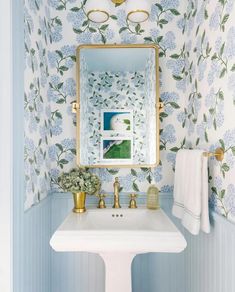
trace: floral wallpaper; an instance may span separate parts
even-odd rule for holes
[[[234,181],[235,163],[235,126],[234,122],[235,104],[235,28],[233,21],[235,14],[235,4],[233,0],[158,0],[151,0],[151,11],[149,20],[142,24],[132,24],[126,20],[124,5],[112,8],[112,14],[108,22],[98,25],[89,21],[84,10],[84,2],[79,0],[25,0],[25,61],[25,121],[26,209],[47,195],[49,189],[57,189],[57,177],[60,172],[75,166],[75,118],[71,111],[71,104],[76,98],[75,62],[76,64],[75,49],[81,43],[157,43],[160,49],[160,67],[161,99],[164,104],[164,111],[161,115],[161,164],[155,169],[100,169],[96,170],[103,182],[103,191],[112,191],[112,183],[116,175],[120,176],[121,185],[124,191],[145,191],[150,183],[156,183],[163,193],[172,191],[173,187],[174,168],[176,152],[181,148],[191,147],[213,150],[218,146],[225,148],[225,158],[223,162],[217,162],[214,158],[210,158],[210,206],[231,221],[235,221],[235,185]]]
[[[112,191],[112,182],[117,174],[120,178],[121,185],[124,191],[145,191],[150,183],[155,182],[163,192],[171,191],[173,183],[173,163],[175,152],[169,149],[176,147],[182,147],[185,143],[184,132],[179,121],[175,122],[177,115],[180,111],[180,92],[177,86],[178,80],[174,79],[170,68],[166,67],[167,62],[176,49],[180,49],[182,45],[177,37],[181,32],[181,24],[185,7],[183,1],[173,0],[163,0],[159,3],[152,1],[150,20],[142,24],[132,24],[126,20],[124,5],[112,8],[112,15],[107,23],[98,25],[89,21],[84,11],[84,2],[77,0],[25,0],[25,38],[27,45],[26,53],[31,62],[26,62],[25,75],[25,88],[27,99],[30,95],[30,89],[36,78],[38,89],[33,92],[41,92],[41,98],[37,98],[43,108],[40,113],[36,107],[28,109],[28,118],[25,123],[25,145],[26,152],[31,148],[27,146],[28,139],[32,143],[31,160],[26,154],[24,163],[34,170],[26,174],[26,196],[25,205],[26,209],[41,200],[51,190],[58,189],[57,177],[60,172],[75,166],[75,141],[76,133],[75,116],[71,112],[71,104],[76,98],[75,62],[76,64],[75,49],[79,44],[88,43],[157,43],[160,47],[160,64],[162,69],[161,80],[162,99],[165,104],[165,112],[161,114],[162,125],[161,146],[161,164],[155,169],[144,168],[140,169],[98,169],[97,171],[103,182],[102,187],[104,191]],[[34,158],[35,148],[44,155],[43,163],[46,164],[44,172],[41,162]],[[30,120],[34,118],[38,126],[32,131],[28,130],[33,126]],[[39,41],[43,52],[39,54],[37,47]],[[47,186],[51,178],[51,187]],[[173,157],[167,156],[173,153]]]
[[[235,27],[234,23],[235,9],[235,2],[232,0],[226,0],[210,1],[189,1],[188,7],[182,25],[183,32],[186,38],[183,48],[173,56],[175,65],[180,66],[176,78],[184,80],[187,87],[187,101],[185,105],[181,110],[177,118],[181,123],[182,127],[186,129],[187,140],[192,148],[203,148],[213,151],[218,147],[222,147],[225,152],[225,157],[223,161],[219,162],[214,158],[210,158],[209,162],[210,182],[210,204],[212,208],[235,223],[235,125],[234,121],[235,107],[234,95],[235,89]],[[184,60],[187,55],[187,64],[183,66],[179,65],[183,56]]]
[[[89,73],[87,77],[87,84],[84,85],[86,89],[86,96],[82,95],[81,103],[81,107],[87,110],[81,110],[81,120],[83,120],[83,125],[81,129],[81,135],[82,139],[87,138],[86,144],[83,142],[82,153],[81,157],[83,164],[87,165],[96,163],[100,163],[101,135],[101,110],[120,109],[130,111],[133,116],[133,140],[133,164],[146,163],[151,164],[153,157],[153,150],[157,148],[156,147],[149,149],[149,142],[150,138],[147,135],[151,126],[156,124],[155,113],[155,105],[156,95],[147,95],[145,83],[147,79],[151,79],[149,75],[145,76],[145,71],[131,72],[99,72],[95,71]],[[107,135],[110,137],[130,137],[122,133],[114,133]],[[149,153],[152,153],[150,158]]]
[[[49,11],[47,6],[40,0],[35,1],[26,1],[24,13],[25,17],[25,70],[24,74],[25,84],[24,104],[25,138],[24,152],[25,170],[25,187],[26,191],[25,200],[25,207],[27,208],[37,203],[45,197],[50,189],[50,178],[48,170],[50,169],[50,161],[48,153],[48,149],[51,135],[51,111],[47,96],[47,89],[49,72],[48,61],[48,45],[50,41],[45,33],[47,25],[47,20]]]
[[[48,96],[50,99],[51,111],[61,114],[58,127],[59,133],[53,134],[52,142],[49,148],[49,155],[51,163],[50,175],[52,179],[52,188],[57,190],[57,174],[63,170],[66,170],[75,165],[75,159],[72,155],[71,150],[65,150],[61,142],[65,139],[73,139],[75,145],[75,125],[73,127],[74,117],[71,113],[71,103],[75,98],[75,63],[73,57],[75,53],[75,49],[79,44],[88,43],[157,43],[160,47],[161,66],[165,67],[166,62],[177,47],[179,48],[183,45],[177,39],[177,35],[182,33],[178,23],[183,16],[183,12],[186,6],[180,1],[167,1],[163,0],[161,5],[152,0],[151,16],[149,21],[140,25],[134,25],[126,21],[125,6],[121,5],[118,7],[113,6],[111,19],[106,23],[98,25],[89,21],[84,11],[84,4],[80,1],[69,1],[62,7],[61,1],[48,1],[51,18],[59,20],[61,24],[61,28],[60,37],[49,46],[48,58],[50,74]],[[175,123],[177,114],[180,110],[180,93],[176,86],[177,81],[172,76],[171,69],[167,69],[162,72],[161,79],[162,87],[161,89],[163,100],[166,104],[166,112],[161,115],[162,122],[163,127],[161,143],[162,155],[162,161],[158,168],[154,169],[101,169],[97,171],[103,182],[102,187],[104,192],[113,191],[112,183],[115,176],[119,176],[123,191],[146,191],[149,183],[154,182],[165,191],[172,190],[173,179],[172,158],[165,157],[170,148],[183,144],[184,136],[180,122]],[[71,82],[70,91],[74,90],[73,95],[62,92],[67,82]],[[66,94],[66,98],[62,97]]]

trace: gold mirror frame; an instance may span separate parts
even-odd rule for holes
[[[77,162],[78,166],[86,167],[91,168],[144,168],[155,167],[159,164],[160,160],[160,113],[163,108],[163,104],[160,100],[160,93],[159,70],[159,48],[157,45],[149,44],[123,44],[119,45],[115,44],[103,45],[94,44],[92,45],[82,45],[78,46],[76,53],[77,67],[76,65],[77,80],[76,85],[77,97],[77,101],[72,104],[72,111],[77,114],[76,123],[77,124],[76,131],[76,137],[77,135],[76,142]],[[80,53],[82,49],[109,49],[111,48],[151,48],[155,50],[156,74],[156,163],[152,164],[116,164],[112,165],[110,164],[106,165],[102,164],[94,165],[82,165],[80,162],[80,151],[81,147],[80,142]]]

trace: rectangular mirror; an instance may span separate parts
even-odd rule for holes
[[[160,128],[159,123],[159,78],[158,55],[158,47],[153,45],[83,45],[78,47],[77,52],[77,101],[74,106],[77,110],[77,162],[79,166],[98,167],[151,167],[156,166],[159,162],[159,132]]]

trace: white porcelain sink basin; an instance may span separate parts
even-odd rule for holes
[[[82,214],[70,213],[66,219],[53,236],[50,242],[51,246],[57,251],[82,251],[98,253],[103,252],[130,252],[134,253],[159,252],[181,252],[186,246],[186,242],[183,236],[162,210],[134,209],[92,209]]]
[[[139,209],[91,209],[82,214],[76,214],[71,212],[52,237],[50,243],[53,249],[57,251],[81,251],[97,253],[103,258],[106,266],[106,292],[131,292],[131,263],[135,255],[140,253],[155,252],[180,252],[185,248],[187,244],[183,236],[167,216],[162,209],[152,210],[137,208]],[[120,280],[114,286],[113,284],[116,277]]]

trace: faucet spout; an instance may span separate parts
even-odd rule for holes
[[[121,206],[119,200],[119,194],[120,184],[118,180],[118,176],[117,178],[116,176],[115,181],[113,185],[114,187],[114,203],[113,208],[117,209],[120,208],[121,208]]]

